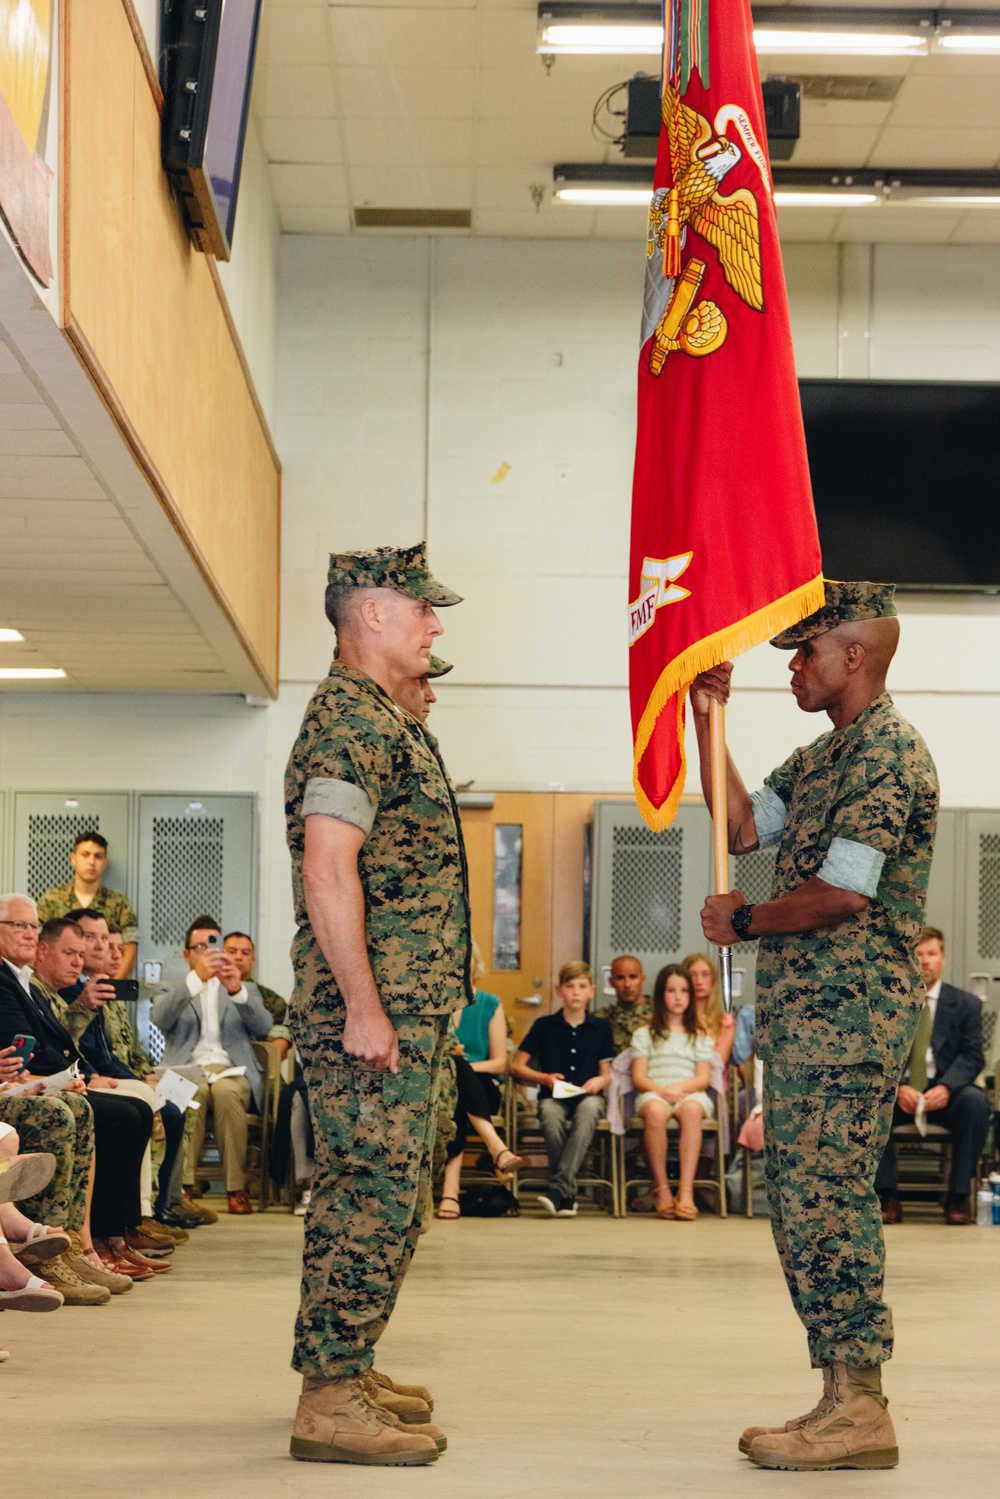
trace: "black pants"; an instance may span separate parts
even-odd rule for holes
[[[114,1090],[90,1089],[87,1096],[93,1112],[95,1132],[95,1180],[91,1211],[91,1229],[95,1238],[105,1239],[119,1237],[138,1227],[141,1220],[140,1183],[141,1162],[152,1131],[153,1112],[143,1100],[118,1095]]]
[[[447,1148],[446,1159],[452,1160],[464,1151],[469,1125],[469,1116],[489,1119],[499,1108],[500,1093],[499,1086],[491,1075],[477,1073],[463,1056],[454,1056],[458,1097],[454,1117],[457,1131],[454,1139]]]
[[[157,1198],[154,1207],[154,1214],[160,1214],[169,1207],[171,1176],[183,1144],[185,1120],[185,1113],[172,1103],[165,1103],[160,1112],[165,1138],[165,1150],[159,1173]]]
[[[948,1191],[950,1195],[963,1198],[969,1195],[973,1175],[983,1150],[989,1123],[991,1104],[985,1092],[972,1084],[953,1091],[945,1108],[927,1113],[927,1123],[945,1127],[952,1132],[952,1154]],[[891,1137],[882,1156],[875,1178],[875,1189],[882,1196],[896,1194],[897,1180],[895,1151]],[[894,1107],[892,1125],[913,1124],[913,1116],[904,1112],[897,1103]]]

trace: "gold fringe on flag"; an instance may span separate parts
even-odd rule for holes
[[[645,820],[654,831],[662,831],[672,823],[684,789],[686,773],[683,715],[686,696],[693,681],[699,674],[762,643],[821,608],[825,602],[824,578],[820,576],[741,620],[695,643],[668,664],[658,679],[650,695],[635,734],[633,786],[637,803]],[[678,776],[664,803],[658,807],[652,803],[640,783],[639,766],[660,715],[674,695],[677,699],[677,732],[680,756]]]

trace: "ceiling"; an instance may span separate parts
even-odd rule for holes
[[[266,0],[254,101],[285,233],[352,233],[354,208],[472,209],[472,233],[481,236],[634,238],[645,229],[645,209],[585,208],[550,201],[553,164],[621,160],[617,149],[597,142],[590,131],[593,106],[604,89],[638,71],[657,71],[657,58],[559,56],[548,74],[536,52],[536,4],[518,0],[372,0],[363,5],[327,0]],[[803,99],[802,134],[791,165],[984,168],[1000,166],[1000,58],[936,55],[920,58],[765,57],[765,74],[875,74],[902,79],[896,98],[886,102]],[[884,206],[868,210],[781,209],[778,216],[783,239],[943,243],[1000,243],[1000,209]],[[544,185],[547,197],[536,211],[531,185]]]

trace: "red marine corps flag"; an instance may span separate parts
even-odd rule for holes
[[[748,0],[666,0],[662,122],[647,240],[647,265],[638,384],[638,428],[634,475],[629,592],[630,687],[634,742],[634,785],[639,806],[652,828],[663,829],[673,818],[685,781],[684,706],[687,689],[697,673],[759,643],[824,604],[820,551],[812,500],[766,145],[763,107]]]

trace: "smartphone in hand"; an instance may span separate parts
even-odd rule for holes
[[[13,1037],[12,1043],[16,1059],[21,1061],[23,1069],[27,1070],[27,1065],[33,1054],[37,1043],[35,1037],[21,1033]]]

